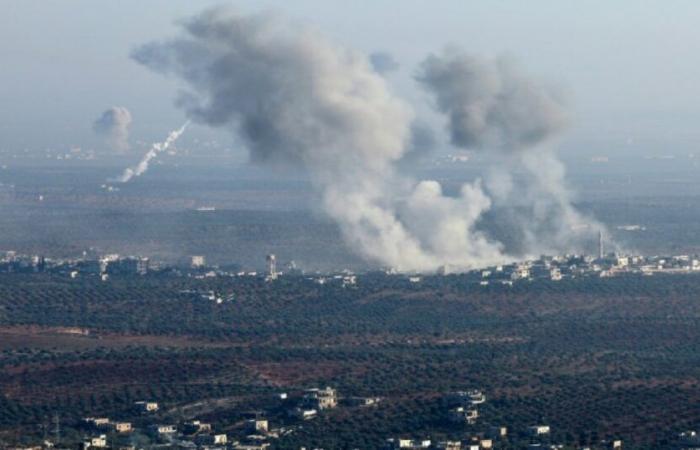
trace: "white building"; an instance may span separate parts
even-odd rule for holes
[[[211,424],[207,423],[204,423],[199,420],[193,420],[195,421],[188,422],[184,424],[184,431],[188,433],[193,433],[208,432],[212,430]]]
[[[288,412],[290,415],[299,419],[304,420],[309,420],[314,418],[318,415],[318,411],[316,409],[302,408],[296,408]]]
[[[211,435],[206,434],[202,435],[198,435],[194,441],[199,445],[226,445],[228,442],[228,438],[226,434],[217,434]]]
[[[404,438],[394,439],[387,439],[387,447],[391,449],[409,449],[413,450],[422,449],[428,449],[431,445],[431,440],[426,440],[402,439]]]
[[[175,425],[167,424],[161,424],[157,425],[152,425],[150,428],[151,432],[158,435],[172,434],[177,432],[177,429]]]
[[[511,279],[513,280],[517,280],[528,279],[530,276],[530,269],[527,265],[523,264],[521,264],[516,267],[511,274]]]
[[[550,279],[553,281],[558,281],[562,280],[562,275],[560,269],[556,267],[550,269]]]
[[[135,408],[139,411],[143,413],[150,413],[158,411],[159,407],[158,402],[138,401],[134,403]]]
[[[267,419],[252,419],[248,420],[246,425],[248,433],[257,434],[266,434],[269,430],[269,424]]]
[[[477,389],[470,389],[466,391],[459,391],[453,392],[447,395],[446,400],[449,406],[465,406],[476,405],[484,403],[486,400],[485,394],[481,391]]]
[[[536,425],[528,427],[528,431],[530,435],[534,436],[538,436],[547,435],[550,433],[550,426],[546,425]]]
[[[205,266],[206,262],[205,256],[199,255],[195,255],[191,257],[191,267],[194,268],[200,268]]]
[[[307,390],[305,396],[305,403],[312,405],[320,410],[334,408],[337,406],[337,392],[332,387],[327,387],[324,389],[320,389],[316,388]]]
[[[107,439],[106,435],[101,435],[96,437],[92,437],[89,442],[89,447],[98,448],[103,448],[107,447]]]
[[[629,258],[626,256],[617,256],[616,258],[615,265],[619,268],[623,268],[628,266],[629,264]]]
[[[132,431],[132,424],[129,422],[115,422],[114,425],[114,430],[119,433],[127,433],[131,431]]]

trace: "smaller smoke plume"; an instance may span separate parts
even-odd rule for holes
[[[487,215],[504,232],[496,239],[503,242],[506,253],[523,257],[574,251],[585,251],[595,230],[601,229],[603,225],[581,213],[572,205],[571,194],[565,185],[563,164],[546,144],[568,124],[569,114],[561,95],[557,90],[531,78],[506,59],[486,60],[474,57],[454,47],[440,54],[434,54],[424,60],[416,78],[434,98],[436,109],[446,116],[448,130],[452,144],[459,148],[470,149],[489,156],[486,160],[489,166],[484,185],[492,203]]]
[[[129,145],[128,141],[129,135],[129,128],[132,121],[132,117],[129,111],[124,107],[115,106],[103,112],[101,116],[93,123],[93,130],[100,135],[105,136],[109,144],[114,150],[121,151],[125,151],[129,149]]]
[[[121,176],[116,179],[116,181],[123,183],[129,182],[133,177],[140,176],[148,170],[150,162],[160,153],[169,148],[171,144],[175,142],[185,130],[189,124],[188,120],[182,127],[171,132],[168,136],[165,141],[158,143],[154,143],[150,149],[136,166],[125,169]]]
[[[394,59],[393,55],[387,52],[379,51],[368,55],[373,68],[377,73],[382,74],[392,72],[398,70],[400,66],[398,62]]]
[[[541,144],[564,129],[569,121],[568,111],[560,93],[555,89],[537,82],[520,73],[515,65],[506,59],[492,61],[479,59],[454,48],[446,50],[443,54],[431,55],[422,63],[417,79],[435,97],[437,109],[448,116],[448,128],[452,143],[457,147],[479,149],[499,149],[507,152],[523,150]]]

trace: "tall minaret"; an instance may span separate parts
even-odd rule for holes
[[[276,258],[274,254],[269,254],[266,258],[268,265],[268,277],[270,280],[274,280],[277,278],[276,265]]]
[[[598,237],[598,257],[599,259],[603,259],[604,255],[604,249],[603,234],[602,230],[599,230]]]

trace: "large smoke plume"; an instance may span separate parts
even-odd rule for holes
[[[430,271],[444,265],[465,269],[498,263],[515,258],[505,252],[503,244],[477,228],[493,202],[479,181],[464,185],[457,196],[446,196],[436,181],[417,181],[399,172],[400,164],[416,141],[413,111],[409,106],[391,94],[384,80],[365,55],[332,43],[312,30],[295,27],[273,15],[242,16],[230,9],[219,8],[207,11],[183,23],[183,35],[177,39],[145,45],[133,51],[133,59],[153,70],[185,80],[188,89],[177,101],[191,120],[215,127],[227,127],[242,137],[250,152],[251,161],[262,164],[293,163],[306,167],[319,194],[324,211],[337,221],[348,244],[368,259],[406,271]],[[460,136],[452,140],[458,145],[489,145],[492,138],[499,148],[515,148],[518,141],[536,142],[535,134],[543,134],[537,125],[522,124],[518,120],[531,119],[531,115],[523,114],[514,103],[526,93],[514,92],[504,111],[486,110],[480,119],[495,125],[468,125],[474,137]],[[440,97],[441,81],[431,81],[431,65],[439,60],[424,63],[420,80]],[[438,98],[438,108],[452,117],[452,106]],[[529,191],[534,198],[548,185]],[[560,182],[559,175],[551,174],[550,179]],[[504,199],[512,195],[504,189]],[[498,117],[507,113],[513,117]]]
[[[122,152],[129,150],[129,128],[132,121],[132,117],[129,111],[124,107],[115,106],[103,112],[101,116],[93,123],[93,130],[97,133],[105,137],[112,149]]]

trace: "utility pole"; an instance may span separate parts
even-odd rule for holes
[[[59,413],[54,413],[53,420],[53,426],[54,424],[53,431],[55,436],[55,440],[54,444],[57,445],[60,441],[60,418],[58,414]]]

